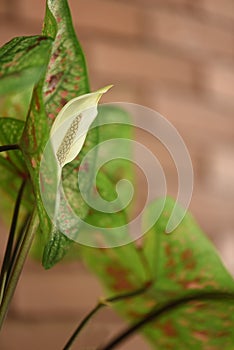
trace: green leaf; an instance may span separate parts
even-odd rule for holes
[[[91,190],[90,185],[92,178],[93,173],[92,168],[94,165],[94,155],[86,160],[86,166],[89,171],[86,174],[86,168],[81,170],[81,164],[82,160],[85,155],[97,142],[97,133],[95,129],[89,131],[87,136],[86,141],[78,157],[72,162],[67,164],[63,169],[62,177],[63,181],[63,188],[67,199],[76,215],[82,219],[85,219],[89,211],[89,207],[84,200],[80,192],[78,184],[78,179],[77,177],[78,171],[84,171],[86,183],[84,187],[87,192]],[[42,263],[45,269],[49,269],[65,257],[74,243],[74,242],[62,233],[54,228],[50,234],[49,238],[45,244]],[[77,226],[77,236],[80,230],[80,226]]]
[[[52,225],[45,210],[40,197],[39,180],[39,169],[41,157],[46,143],[49,137],[49,133],[53,120],[65,103],[74,97],[89,92],[88,80],[84,56],[79,44],[75,35],[67,2],[63,0],[53,1],[48,0],[44,25],[43,34],[54,39],[49,59],[46,75],[41,81],[34,93],[31,108],[31,112],[28,118],[22,141],[22,147],[27,160],[27,165],[33,181],[34,190],[40,218],[40,228],[44,237],[42,241],[46,248],[43,257],[43,263],[46,268],[50,267],[60,260],[66,251],[68,250],[66,246],[71,244],[70,240],[64,239],[61,235]],[[73,207],[82,208],[83,215],[86,210],[79,200],[79,193],[75,192],[73,194],[69,187],[75,182],[71,178],[77,178],[77,172],[70,176],[70,181],[65,181],[63,186],[65,193],[70,194],[70,200]],[[55,243],[56,249],[52,249]],[[75,166],[77,166],[76,162],[74,161]]]
[[[51,57],[46,76],[45,84],[43,90],[44,90],[46,109],[49,117],[53,119],[66,102],[77,96],[85,94],[89,92],[89,86],[85,60],[84,55],[75,33],[68,5],[66,0],[61,0],[55,1],[51,0],[47,0],[46,16],[44,22],[43,34],[54,38],[54,42],[52,50]]]
[[[92,271],[99,277],[109,294],[116,295],[120,292],[135,290],[151,279],[151,287],[141,295],[113,305],[119,313],[131,323],[141,320],[154,308],[175,298],[202,290],[211,292],[217,290],[225,292],[233,292],[234,288],[233,280],[224,267],[215,249],[194,221],[190,214],[187,214],[179,226],[169,235],[165,233],[166,226],[175,203],[172,199],[167,199],[162,213],[154,227],[145,235],[141,247],[139,244],[133,243],[123,247],[111,249],[96,249],[81,247],[84,259]],[[217,350],[223,348],[231,350],[234,342],[234,305],[225,300],[211,301],[196,301],[190,302],[168,312],[159,319],[150,323],[143,328],[143,332],[154,348],[159,350],[170,349],[208,349]],[[160,200],[153,204],[145,218],[145,224],[152,209],[161,208],[162,201]],[[121,250],[126,254],[120,255]],[[144,270],[143,274],[138,273]]]
[[[172,198],[167,198],[163,211],[160,217],[153,228],[145,235],[144,246],[144,253],[153,274],[160,276],[160,288],[164,289],[174,290],[175,292],[192,288],[201,288],[212,287],[217,288],[228,283],[234,286],[233,281],[229,274],[224,267],[214,247],[206,236],[198,226],[192,217],[188,212],[180,224],[171,234],[165,234],[165,227],[168,221],[175,202]],[[155,211],[161,205],[161,200],[158,200],[153,207]],[[150,208],[148,208],[148,213],[150,213]],[[206,267],[204,270],[204,262]]]
[[[17,144],[19,144],[23,130],[24,126],[24,122],[16,119],[10,118],[0,118],[0,131],[1,129],[0,138],[0,145]],[[0,157],[6,160],[9,165],[10,169],[12,167],[17,169],[20,174],[21,171],[22,175],[20,176],[24,176],[25,168],[25,164],[20,150],[16,150],[13,152],[9,152],[7,153],[5,152],[1,154],[0,153]]]
[[[144,284],[148,279],[147,272],[142,262],[140,253],[136,248],[134,244],[129,244],[120,247],[112,248],[95,248],[84,246],[80,246],[80,251],[85,262],[92,271],[99,277],[107,291],[113,295],[122,292],[127,292],[138,288]],[[93,209],[91,209],[86,219],[87,222],[92,225],[97,227],[97,237],[99,237],[102,227],[111,228],[127,224],[126,214],[124,210],[111,214],[97,211]],[[110,181],[104,173],[99,172],[97,179],[97,190],[106,201],[112,201],[116,196],[115,184]],[[108,235],[105,235],[106,241],[108,247]],[[89,231],[82,233],[85,235],[89,234]],[[125,230],[123,234],[128,234]]]
[[[0,115],[7,117],[16,118],[21,120],[25,120],[26,119],[29,108],[32,95],[33,86],[32,85],[31,87],[24,89],[17,93],[1,96],[0,97]]]
[[[71,163],[67,164],[63,170],[63,186],[66,197],[77,216],[84,220],[88,213],[92,212],[89,223],[97,221],[102,227],[114,225],[117,226],[125,223],[126,219],[124,214],[112,214],[108,215],[94,211],[90,211],[80,192],[77,181],[77,175],[83,172],[82,181],[86,182],[81,186],[87,195],[92,190],[91,186],[93,175],[93,169],[95,165],[96,152],[90,154],[85,160],[85,164],[81,164],[85,155],[97,144],[109,139],[122,137],[130,139],[132,135],[131,127],[127,124],[129,121],[129,115],[121,109],[116,107],[98,106],[99,113],[94,125],[99,125],[105,123],[109,124],[96,127],[89,131],[85,144],[78,158]],[[59,232],[54,231],[54,235],[52,234],[50,239],[47,243],[43,257],[43,267],[50,268],[56,263],[68,252],[73,241],[59,237]],[[123,177],[132,180],[133,177],[131,164],[120,159],[115,162],[110,163],[103,168],[104,173],[109,173],[112,179],[119,180]],[[101,193],[109,197],[109,200],[115,199],[116,195],[115,189],[113,185],[110,186],[110,181],[105,175],[100,173],[97,180],[97,186]],[[60,242],[61,250],[53,249],[55,242]],[[80,235],[80,227],[78,224],[77,229],[77,235]],[[113,120],[118,120],[118,124],[113,124]],[[99,134],[99,138],[97,138],[97,130]],[[129,158],[131,153],[129,148]],[[119,168],[119,173],[116,172]],[[56,239],[53,238],[55,234]],[[55,251],[58,255],[54,254]]]
[[[150,268],[152,276],[155,282],[150,294],[155,296],[155,302],[163,302],[169,300],[173,297],[178,297],[187,291],[189,293],[194,290],[209,290],[234,291],[234,285],[233,279],[224,267],[215,249],[203,232],[199,228],[190,214],[187,213],[185,217],[178,227],[170,234],[165,233],[166,226],[173,208],[175,204],[173,200],[168,198],[163,211],[155,226],[145,235],[143,252]],[[231,345],[234,341],[234,305],[228,303],[224,300],[219,302],[210,301],[208,302],[192,302],[164,316],[157,322],[145,328],[145,333],[149,338],[153,344],[157,344],[157,349],[175,348],[174,347],[197,349],[211,348],[215,350],[220,348],[231,349]],[[161,206],[161,202],[159,201],[154,206],[154,210]]]
[[[69,249],[72,242],[71,240],[70,240],[64,235],[59,231],[54,228],[52,232],[51,231],[51,235],[50,239],[45,246],[43,253],[42,263],[44,268],[46,269],[50,269],[52,267],[57,263],[62,260]]]
[[[121,138],[129,140],[133,140],[133,129],[130,123],[131,118],[128,112],[121,108],[116,106],[106,105],[99,105],[98,112],[98,116],[96,120],[96,124],[101,124],[98,129],[99,133],[99,145],[103,142],[108,140]],[[126,179],[133,182],[134,178],[134,175],[132,163],[129,161],[121,159],[116,159],[109,162],[102,167],[102,169],[107,176],[112,179],[115,183],[122,179]],[[132,159],[132,154],[133,150],[129,147],[128,152],[129,159]],[[122,149],[126,145],[120,143],[119,148],[119,154],[122,154]],[[111,148],[109,151],[111,155]]]
[[[18,37],[13,39],[8,43],[3,46],[0,50],[0,95],[10,94],[19,92],[32,86],[38,82],[45,72],[46,68],[46,54],[51,45],[51,39],[44,36],[33,36],[31,37]]]

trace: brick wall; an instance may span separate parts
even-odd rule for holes
[[[234,4],[233,0],[123,0],[71,0],[70,4],[77,32],[87,57],[92,89],[111,83],[116,87],[105,97],[105,101],[127,101],[145,105],[158,111],[174,124],[186,142],[192,158],[195,172],[195,184],[191,210],[201,225],[216,244],[230,270],[234,273],[234,263],[232,257],[232,247],[234,243],[234,219],[233,212],[234,190],[234,159],[233,155],[234,137]],[[45,275],[40,267],[30,262],[26,268],[16,295],[11,314],[3,335],[4,350],[13,350],[18,348],[19,340],[23,344],[22,348],[46,348],[46,341],[50,341],[51,349],[59,349],[59,340],[64,339],[77,318],[73,305],[79,308],[78,297],[83,295],[88,300],[83,309],[88,309],[100,292],[100,288],[95,279],[88,277],[79,265],[57,267],[55,271]],[[18,0],[0,0],[0,43],[2,44],[15,36],[39,33],[44,12],[44,1]],[[176,195],[176,173],[172,163],[158,146],[149,145],[162,161],[163,166],[166,170],[169,192]],[[35,335],[23,340],[26,330],[21,322],[23,319]],[[86,281],[91,293],[87,295],[80,283]],[[75,292],[64,287],[74,284]],[[11,335],[15,338],[10,342],[5,338]],[[121,322],[113,317],[113,324]],[[67,320],[62,323],[59,318]]]

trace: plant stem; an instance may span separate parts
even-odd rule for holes
[[[22,198],[26,182],[24,179],[19,190],[15,205],[10,230],[9,236],[2,266],[0,277],[0,304],[1,304],[3,297],[9,269],[11,264],[12,251],[14,240],[17,223],[20,205]]]
[[[217,301],[217,302],[221,300],[234,301],[234,292],[228,292],[216,291],[212,292],[204,291],[202,292],[195,292],[191,294],[175,299],[163,304],[159,305],[149,313],[141,320],[131,326],[127,329],[121,333],[115,338],[111,340],[108,344],[101,348],[98,348],[98,350],[108,350],[112,349],[117,346],[121,342],[134,333],[151,322],[154,321],[161,316],[189,302],[194,301]]]
[[[30,248],[36,231],[38,227],[39,222],[38,217],[36,210],[34,210],[29,224],[23,240],[22,244],[20,248],[14,265],[8,281],[0,308],[0,330],[6,315],[10,302],[12,298],[18,281],[27,256],[28,252]]]
[[[20,228],[19,234],[16,241],[14,249],[12,253],[12,257],[11,264],[8,274],[8,278],[10,276],[11,272],[16,260],[16,258],[18,254],[20,246],[21,246],[27,230],[27,228],[31,219],[31,217],[32,213],[28,213],[26,216],[25,220],[24,220],[22,225]]]
[[[17,144],[9,144],[11,145],[6,145],[0,146],[0,152],[4,152],[6,151],[20,149],[19,145]]]
[[[100,300],[96,306],[90,311],[80,323],[66,344],[63,349],[64,350],[69,350],[71,347],[76,338],[80,332],[92,317],[94,315],[102,308],[111,304],[111,303],[119,301],[136,296],[143,293],[151,286],[151,282],[149,282],[139,289],[126,293],[111,297],[106,299]]]

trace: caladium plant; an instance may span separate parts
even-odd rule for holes
[[[98,277],[106,289],[107,297],[81,322],[63,349],[69,349],[88,319],[103,306],[112,305],[129,323],[129,328],[106,345],[96,349],[112,349],[136,330],[142,331],[154,349],[219,349],[232,350],[234,345],[234,281],[224,267],[215,249],[188,213],[179,226],[169,235],[165,234],[166,225],[175,202],[168,198],[165,202],[164,209],[156,223],[144,236],[141,241],[115,248],[99,249],[78,245],[60,230],[57,223],[63,221],[55,209],[51,218],[43,202],[41,184],[55,186],[56,204],[61,198],[60,184],[73,211],[83,220],[92,225],[114,227],[127,224],[128,210],[122,209],[116,213],[104,213],[92,208],[84,201],[77,184],[77,171],[83,171],[81,166],[84,156],[101,141],[119,137],[131,138],[132,130],[129,124],[99,126],[88,130],[97,113],[97,104],[100,97],[109,87],[90,93],[88,77],[84,55],[74,32],[67,0],[47,0],[45,16],[42,35],[15,38],[0,49],[0,152],[0,171],[1,213],[8,221],[14,205],[14,213],[11,223],[7,246],[1,272],[0,295],[0,325],[5,317],[26,257],[34,241],[33,253],[41,258],[45,269],[51,268],[69,254],[70,248],[76,244],[77,254]],[[106,164],[97,175],[95,189],[107,201],[112,201],[116,196],[115,184],[121,177],[133,180],[133,169],[129,163],[120,160],[115,164]],[[50,178],[40,179],[44,149],[48,143],[51,144],[55,185],[51,185]],[[119,114],[125,121],[131,117],[124,110],[109,106],[99,108],[99,117],[110,113]],[[98,154],[93,154],[86,166],[92,171],[86,177],[85,189],[90,191],[93,164]],[[76,227],[78,235],[83,227]],[[161,205],[159,199],[155,207]]]

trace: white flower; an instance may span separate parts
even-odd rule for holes
[[[63,214],[70,219],[71,213],[71,209],[65,198],[61,180],[63,167],[70,162],[80,153],[89,129],[91,125],[98,113],[97,105],[102,95],[109,90],[111,86],[107,86],[100,90],[77,97],[69,101],[61,110],[58,114],[51,128],[49,140],[44,151],[40,167],[40,184],[41,196],[48,215],[55,224],[63,223]]]
[[[54,153],[56,156],[60,169],[66,164],[70,162],[78,155],[81,150],[90,127],[97,115],[97,105],[102,95],[110,89],[113,85],[110,85],[94,92],[90,93],[75,98],[69,101],[61,110],[57,116],[52,126],[50,133],[50,139]]]

